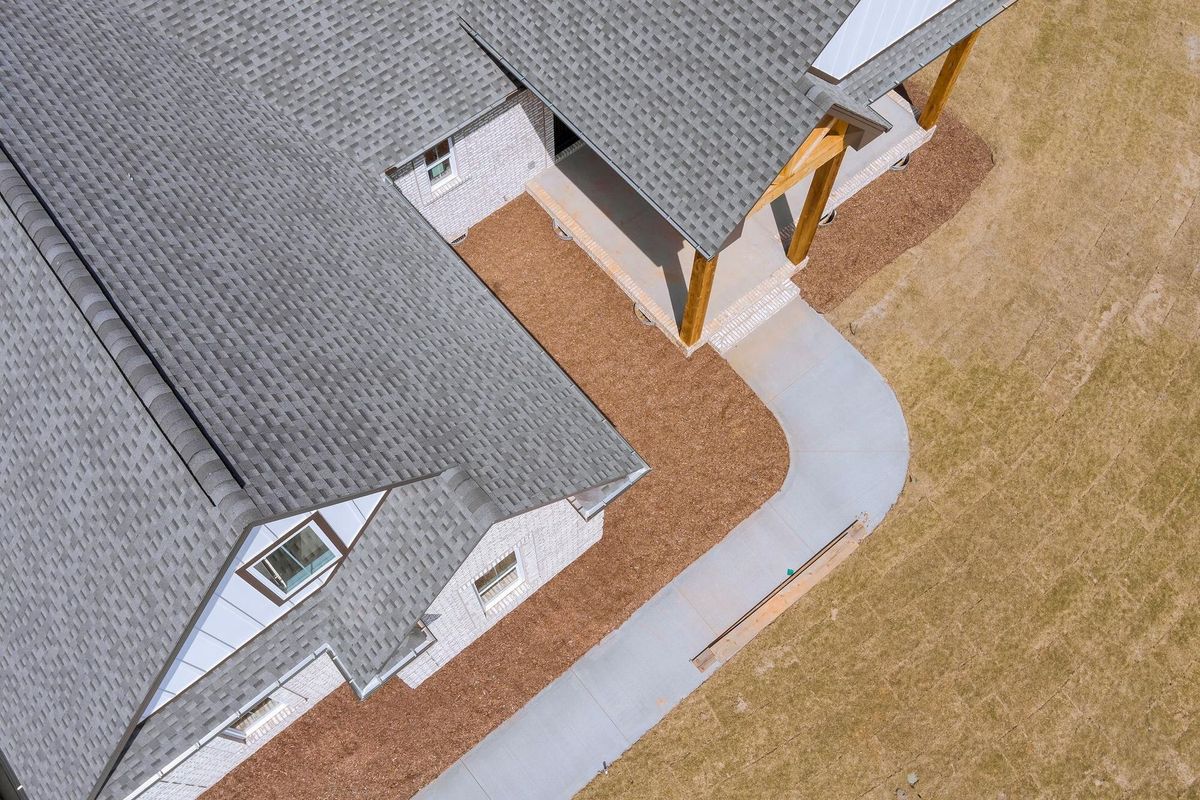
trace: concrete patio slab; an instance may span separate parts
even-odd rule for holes
[[[787,570],[799,568],[857,521],[869,530],[878,524],[899,495],[906,477],[909,451],[907,427],[893,393],[873,367],[820,315],[797,298],[730,350],[727,360],[776,415],[789,440],[791,467],[780,491],[671,582],[560,677],[417,796],[423,800],[509,800],[560,800],[578,791],[720,667],[720,657],[701,671],[691,661],[787,578]]]
[[[812,180],[807,177],[770,205],[745,219],[740,235],[722,251],[702,336],[697,344],[686,348],[678,336],[695,251],[672,226],[595,152],[582,146],[530,181],[526,189],[556,221],[622,288],[649,319],[685,352],[692,352],[714,337],[721,341],[733,328],[744,336],[746,318],[762,318],[761,308],[771,297],[802,265],[792,265],[786,256],[786,245]],[[917,126],[910,104],[892,92],[871,106],[892,124],[892,129],[860,148],[848,150],[827,208],[834,209],[887,170],[892,164],[921,147],[933,133]]]

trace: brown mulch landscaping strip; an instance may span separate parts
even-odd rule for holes
[[[886,173],[840,207],[834,223],[819,229],[811,249],[809,265],[793,278],[806,301],[822,314],[833,310],[859,286],[902,253],[924,240],[943,223],[953,217],[992,168],[994,162],[989,146],[950,111],[942,113],[934,138],[914,154],[906,171]],[[910,86],[913,103],[919,108],[926,100],[924,93]]]
[[[415,793],[528,701],[688,565],[779,489],[789,466],[786,438],[772,414],[719,355],[707,347],[688,360],[657,330],[637,322],[631,301],[578,247],[555,236],[548,216],[525,194],[471,230],[460,251],[476,271],[594,401],[651,466],[653,470],[606,511],[603,539],[416,690],[394,679],[361,704],[345,686],[313,708],[205,795],[206,799],[403,798]]]

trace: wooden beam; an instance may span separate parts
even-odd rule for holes
[[[926,131],[936,125],[979,34],[981,29],[977,29],[959,42],[948,52],[927,102],[921,112],[919,123]]]
[[[787,252],[789,260],[794,264],[800,264],[807,256],[821,218],[835,182],[837,174],[845,154],[843,150],[816,170]]]
[[[788,161],[780,172],[780,176],[788,175],[795,171],[796,167],[809,151],[815,147],[822,139],[830,133],[835,121],[830,117],[826,117],[809,135]]]
[[[832,158],[845,149],[845,137],[849,126],[844,120],[829,120],[813,131],[756,203],[747,216],[751,215],[772,202]]]
[[[695,252],[684,313],[680,329],[680,337],[684,344],[689,347],[697,342],[701,335],[711,293],[718,258],[706,259],[701,253]]]

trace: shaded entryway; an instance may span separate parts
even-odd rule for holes
[[[793,265],[786,255],[787,245],[812,178],[806,178],[744,221],[738,238],[721,251],[721,267],[715,278],[700,340],[687,347],[679,336],[695,250],[671,224],[595,152],[581,145],[528,184],[528,191],[554,219],[621,287],[646,318],[689,354],[710,340],[723,351],[797,295],[788,278],[805,265]],[[933,133],[918,126],[911,105],[894,91],[872,105],[872,109],[888,120],[892,128],[858,149],[849,148],[826,209],[834,209],[928,140]]]

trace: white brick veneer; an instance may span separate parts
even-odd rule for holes
[[[400,678],[414,688],[465,648],[506,614],[600,539],[603,531],[603,512],[588,521],[583,520],[570,503],[564,500],[500,523],[492,527],[432,604],[428,614],[437,616],[428,626],[437,641],[399,673]],[[524,581],[485,612],[474,586],[476,579],[514,550],[518,553]]]
[[[437,616],[429,626],[437,641],[398,674],[404,681],[414,688],[600,539],[603,531],[603,512],[586,522],[565,499],[492,526],[433,603],[428,614]],[[215,735],[141,793],[130,796],[139,800],[194,800],[318,702],[346,681],[328,654],[323,654],[269,694],[288,705],[285,713],[267,723],[244,744]],[[474,580],[515,549],[518,553],[524,582],[485,612],[474,588]]]
[[[140,800],[194,800],[318,702],[344,683],[345,679],[327,654],[323,654],[286,681],[269,695],[287,705],[286,711],[271,720],[253,734],[247,742],[237,742],[218,736],[210,739],[141,794],[132,795]]]
[[[447,240],[454,240],[466,233],[469,228],[523,192],[527,181],[553,164],[553,114],[527,89],[515,95],[453,136],[456,176],[449,185],[432,190],[422,155],[403,165],[398,165],[392,177],[395,184]]]

